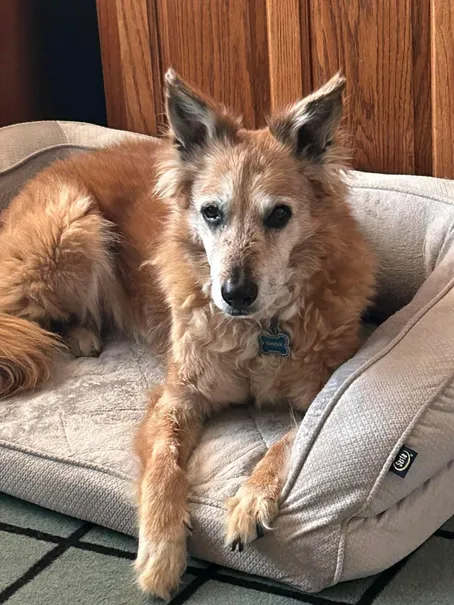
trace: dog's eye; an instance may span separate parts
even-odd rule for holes
[[[201,212],[205,220],[210,224],[214,224],[219,223],[222,219],[222,213],[220,209],[215,205],[211,204],[202,208]]]
[[[286,226],[292,216],[292,212],[289,206],[284,205],[280,205],[275,207],[265,220],[265,226],[269,228],[276,229],[280,229]]]

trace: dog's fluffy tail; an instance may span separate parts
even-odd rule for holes
[[[26,389],[32,389],[42,381],[49,377],[50,369],[53,359],[58,350],[64,348],[58,336],[44,330],[36,323],[4,313],[0,313],[0,399],[1,399]]]

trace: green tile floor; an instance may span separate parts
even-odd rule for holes
[[[0,604],[18,605],[153,605],[159,602],[142,595],[135,585],[131,563],[135,557],[136,541],[130,537],[63,516],[0,493]],[[172,605],[294,605],[299,603],[313,605],[454,605],[454,520],[451,520],[419,549],[404,561],[378,576],[339,585],[316,595],[307,595],[274,582],[242,574],[191,559],[179,590],[173,597]]]

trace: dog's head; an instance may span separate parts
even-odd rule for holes
[[[193,242],[203,250],[209,264],[211,279],[211,297],[216,306],[227,314],[238,316],[265,314],[276,305],[288,285],[296,253],[301,259],[301,250],[314,232],[317,212],[320,212],[320,183],[330,175],[335,157],[333,139],[342,114],[342,95],[345,79],[338,74],[316,92],[271,118],[266,129],[248,132],[223,109],[201,95],[180,78],[172,69],[166,73],[166,89],[167,113],[176,155],[164,168],[158,187],[163,195],[178,199],[178,213],[187,223]]]

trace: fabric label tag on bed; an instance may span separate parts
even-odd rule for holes
[[[406,446],[403,446],[399,451],[391,466],[390,471],[402,478],[405,478],[415,459],[418,454],[413,450]]]

